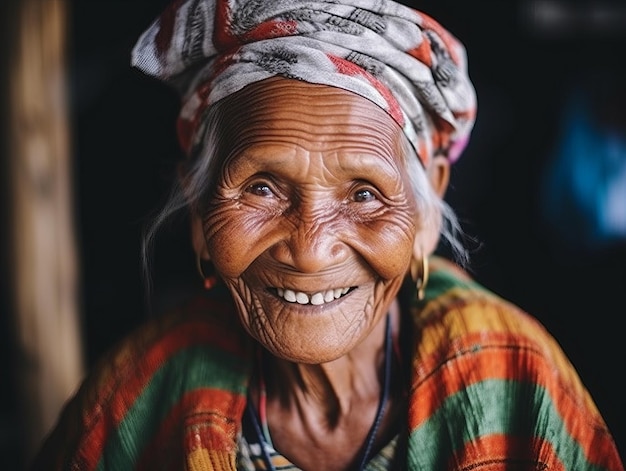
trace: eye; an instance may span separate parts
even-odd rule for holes
[[[256,182],[251,184],[246,188],[246,192],[257,196],[266,197],[271,197],[274,193],[269,185],[265,182]]]
[[[374,192],[369,189],[363,188],[364,189],[360,189],[355,192],[353,197],[355,202],[368,202],[373,201],[377,199],[374,193]]]

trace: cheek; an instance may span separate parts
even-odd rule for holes
[[[210,208],[203,222],[204,232],[210,257],[217,271],[223,276],[229,278],[239,277],[243,272],[265,248],[262,243],[263,240],[270,240],[269,233],[265,233],[265,238],[259,232],[259,227],[267,228],[266,224],[261,224],[259,220],[248,217],[246,212],[241,210],[236,202],[231,202]]]
[[[403,277],[407,272],[410,262],[417,230],[415,223],[406,213],[390,215],[377,223],[361,229],[354,239],[360,243],[359,251],[365,258],[367,262],[381,278],[389,280],[398,277]]]

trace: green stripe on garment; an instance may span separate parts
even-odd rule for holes
[[[549,442],[566,468],[573,463],[577,464],[575,470],[599,471],[603,469],[588,463],[580,446],[566,430],[560,415],[547,391],[539,385],[506,380],[487,380],[470,386],[449,397],[428,421],[411,433],[409,442],[408,459],[409,469],[422,470],[447,470],[452,456],[464,448],[465,444],[493,434],[501,434],[512,437],[538,437]],[[522,409],[518,404],[528,404],[528,408]]]
[[[437,270],[432,272],[425,289],[425,301],[436,299],[453,289],[460,289],[470,291],[478,290],[482,293],[490,293],[483,286],[472,280],[467,281],[457,278],[454,273],[444,270]]]
[[[247,378],[245,362],[239,356],[225,355],[223,351],[218,352],[208,346],[196,346],[182,351],[173,356],[158,369],[144,389],[140,393],[117,428],[111,435],[96,469],[100,471],[111,469],[117,470],[132,469],[140,455],[172,408],[178,403],[184,394],[195,389],[208,387],[226,390],[245,395]],[[216,357],[221,359],[215,362]]]

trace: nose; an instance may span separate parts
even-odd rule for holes
[[[322,271],[345,261],[349,255],[349,247],[342,239],[335,220],[336,215],[310,215],[305,218],[301,217],[295,217],[286,224],[284,236],[278,243],[273,246],[271,253],[276,260],[297,270],[304,273],[314,273]]]

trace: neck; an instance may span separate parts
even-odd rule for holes
[[[264,355],[263,374],[269,406],[278,405],[282,408],[305,411],[308,416],[313,412],[320,419],[324,418],[328,424],[335,423],[340,416],[354,410],[355,404],[371,401],[375,402],[379,399],[383,384],[385,357],[385,334],[386,320],[384,316],[364,341],[349,353],[333,361],[320,364],[299,364],[280,359],[270,355]],[[397,340],[399,322],[399,310],[395,305],[390,312],[390,320],[392,328],[392,342]]]
[[[353,352],[332,362],[316,365],[294,364],[266,354],[263,359],[259,381],[254,381],[251,396],[261,418],[262,427],[268,427],[267,438],[295,464],[307,469],[309,464],[319,462],[319,451],[323,449],[325,456],[334,457],[331,461],[324,463],[324,469],[362,469],[369,458],[397,432],[400,414],[405,415],[404,391],[398,362],[392,347],[399,330],[399,308],[394,304],[393,313],[383,318],[370,334]]]
[[[307,409],[312,407],[323,412],[327,415],[340,414],[350,410],[353,402],[371,399],[378,400],[382,387],[385,359],[385,315],[363,342],[347,354],[330,362],[312,365],[291,362],[265,354],[263,370],[268,401],[278,401],[284,406],[294,403],[303,403],[302,407]],[[399,309],[395,308],[390,313],[390,320],[392,324],[392,337],[396,337],[399,323]]]

